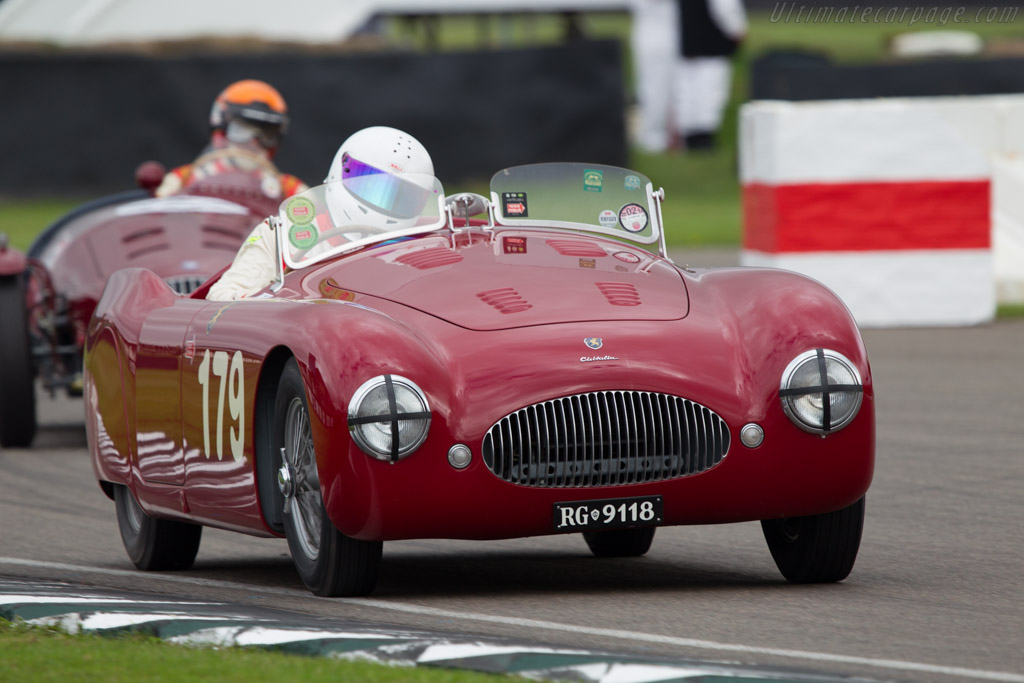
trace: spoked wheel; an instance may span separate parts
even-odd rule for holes
[[[284,498],[283,519],[286,536],[295,567],[306,586],[318,596],[355,596],[369,594],[375,585],[382,552],[382,542],[362,541],[348,537],[338,531],[328,517],[323,504],[304,387],[297,363],[292,359],[286,365],[279,384],[274,416],[274,450],[281,453],[281,464],[278,473],[278,488]]]
[[[583,537],[593,554],[598,557],[636,557],[644,555],[650,548],[657,527],[644,527],[639,528],[591,532],[583,532]]]
[[[29,447],[35,435],[37,426],[34,375],[28,329],[28,319],[25,294],[20,275],[0,277],[0,440],[0,446],[11,448],[22,448]]]
[[[850,506],[830,513],[801,517],[761,521],[762,529],[772,555],[781,573],[791,583],[828,583],[841,581],[847,577],[852,569],[859,549],[865,512],[865,499],[862,498]]]
[[[202,527],[198,525],[150,517],[141,508],[128,488],[119,484],[115,489],[115,501],[119,530],[126,550],[130,558],[139,569],[152,571],[163,570],[183,570],[191,567],[197,554],[201,538]]]

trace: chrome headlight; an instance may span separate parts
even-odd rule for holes
[[[411,380],[395,375],[382,375],[369,380],[359,387],[350,402],[348,413],[349,430],[355,441],[365,453],[379,460],[394,462],[414,452],[426,439],[430,423],[430,413],[425,394]]]
[[[838,430],[849,424],[859,411],[863,395],[863,387],[860,375],[853,363],[843,355],[828,349],[815,349],[803,353],[792,360],[783,372],[779,393],[785,413],[798,428],[811,433],[825,435]]]

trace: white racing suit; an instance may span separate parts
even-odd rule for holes
[[[205,297],[209,300],[226,301],[246,298],[258,293],[270,285],[276,277],[276,251],[275,236],[269,225],[269,220],[265,220],[254,228],[239,250],[230,267],[210,289]]]

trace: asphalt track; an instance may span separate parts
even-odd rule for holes
[[[223,601],[250,607],[284,609],[325,621],[366,622],[394,629],[431,629],[487,637],[507,637],[566,648],[598,648],[627,654],[743,663],[894,681],[1000,680],[1024,683],[1024,355],[1024,319],[971,328],[864,331],[877,390],[878,454],[860,555],[850,578],[838,585],[787,586],[775,568],[757,524],[659,529],[649,555],[633,560],[593,559],[579,536],[541,537],[498,542],[418,541],[385,543],[383,571],[376,592],[367,599],[320,599],[306,592],[292,569],[285,543],[207,529],[193,570],[155,575],[135,571],[120,545],[113,505],[96,486],[89,464],[79,401],[41,398],[42,427],[32,450],[0,450],[0,576],[71,582],[81,587],[113,588],[177,598]]]

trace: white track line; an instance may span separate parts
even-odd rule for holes
[[[824,663],[847,664],[890,670],[909,671],[1015,683],[1024,683],[1024,675],[1014,673],[944,666],[906,661],[852,656],[726,643],[620,630],[580,626],[548,621],[447,610],[411,604],[364,598],[331,598],[332,601],[359,606],[450,619],[521,626],[527,628],[603,637],[627,641],[663,644],[712,651],[767,655]],[[310,593],[298,589],[276,588],[185,576],[112,569],[16,558],[0,557],[0,565],[7,565],[89,573],[110,576],[138,578],[144,576],[172,583],[238,590],[275,595],[289,595],[307,598],[312,597]]]

